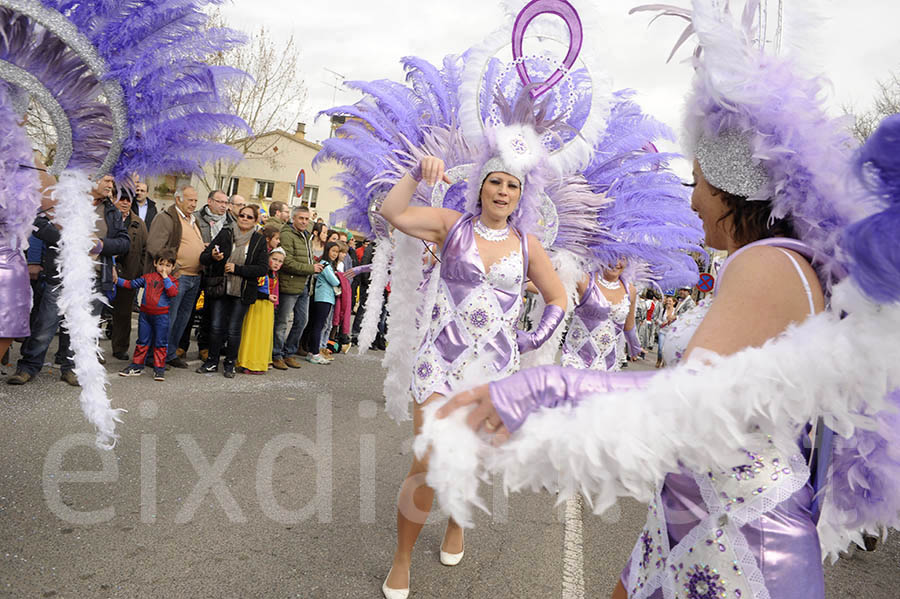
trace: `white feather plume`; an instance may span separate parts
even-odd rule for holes
[[[57,201],[54,220],[62,224],[59,252],[61,287],[58,304],[70,337],[75,366],[74,371],[81,386],[80,402],[84,415],[97,429],[96,446],[106,449],[112,449],[116,443],[115,422],[121,422],[119,416],[124,410],[111,408],[106,388],[108,384],[106,370],[99,362],[101,330],[98,316],[92,313],[92,302],[105,300],[95,289],[96,263],[90,252],[95,244],[93,238],[96,228],[97,214],[92,204],[91,192],[93,185],[86,175],[78,171],[64,171],[52,193],[53,199]]]
[[[376,241],[376,245],[371,272],[369,288],[363,319],[358,338],[359,354],[365,354],[374,341],[377,334],[384,298],[384,290],[389,280],[390,272],[390,266],[393,254],[393,241],[389,238],[381,238]]]
[[[729,357],[709,355],[660,374],[640,391],[619,391],[585,399],[576,406],[542,410],[532,415],[510,441],[498,448],[471,433],[464,424],[465,410],[439,422],[433,416],[443,401],[426,406],[425,426],[416,444],[417,452],[430,451],[427,483],[435,489],[443,509],[464,526],[472,526],[472,505],[485,509],[478,495],[478,479],[502,473],[507,489],[558,490],[560,502],[580,490],[598,514],[612,505],[620,495],[647,501],[666,473],[678,471],[681,464],[696,471],[728,468],[740,460],[738,450],[750,443],[754,426],[769,434],[780,449],[792,454],[803,424],[820,416],[836,433],[849,436],[856,427],[873,428],[872,415],[886,407],[885,394],[900,385],[900,346],[871,343],[887,330],[900,330],[900,305],[877,306],[865,299],[849,281],[834,287],[833,311],[816,315],[759,348],[749,348]],[[843,310],[850,314],[842,320],[836,316]]]
[[[392,270],[391,291],[388,301],[388,346],[381,364],[388,369],[384,382],[384,391],[387,413],[397,422],[410,420],[408,407],[411,396],[410,390],[416,353],[421,339],[420,327],[409,327],[410,323],[414,322],[422,300],[419,290],[423,279],[423,248],[422,241],[395,229],[395,257]]]

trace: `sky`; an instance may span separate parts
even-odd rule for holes
[[[343,75],[348,80],[403,79],[399,58],[412,54],[438,64],[446,54],[458,53],[486,39],[507,21],[501,0],[343,0],[337,3],[320,0],[235,0],[222,6],[223,16],[231,26],[248,32],[265,25],[278,40],[293,34],[300,47],[301,76],[309,91],[302,115],[307,124],[307,138],[318,142],[330,134],[326,117],[314,123],[315,114],[326,107],[358,101],[359,95],[349,90],[332,87],[341,80],[329,71]],[[832,83],[828,109],[837,116],[845,104],[867,109],[877,90],[877,82],[900,70],[900,36],[895,28],[900,19],[900,3],[895,0],[785,0],[786,15],[791,16],[791,5],[813,6],[824,20],[802,39],[805,59],[810,68],[826,73]],[[600,23],[584,33],[592,44],[602,44],[606,71],[612,77],[615,89],[630,88],[637,92],[636,99],[646,111],[679,131],[684,98],[689,87],[691,69],[684,61],[694,44],[688,43],[668,65],[665,60],[684,26],[682,21],[662,18],[649,27],[650,14],[627,15],[630,8],[650,0],[570,0],[576,8],[587,6],[598,13]],[[686,7],[689,0],[665,0]]]

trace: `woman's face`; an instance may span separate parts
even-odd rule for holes
[[[283,264],[284,260],[284,256],[280,253],[274,253],[269,256],[269,267],[271,271],[276,272],[280,269]]]
[[[256,218],[252,210],[248,208],[242,208],[238,215],[237,222],[239,230],[246,232],[254,227],[256,223]]]
[[[728,249],[730,240],[731,221],[730,217],[720,220],[727,211],[726,207],[720,196],[716,194],[714,188],[708,183],[703,175],[699,162],[695,159],[693,168],[694,188],[691,199],[691,207],[698,215],[702,221],[705,235],[705,242],[707,246],[717,249],[724,250]]]
[[[608,269],[604,270],[604,278],[611,279],[618,279],[621,275],[626,265],[626,261],[624,259],[620,259],[613,267]]]
[[[329,237],[328,235],[327,238],[326,242],[337,242],[340,236],[336,233],[332,233]]]
[[[332,246],[329,250],[328,257],[329,261],[333,262],[337,260],[339,253],[339,247],[337,246]]]
[[[276,233],[269,239],[268,244],[269,249],[272,250],[280,245],[280,233]]]
[[[480,198],[482,213],[493,219],[506,221],[515,210],[521,197],[521,183],[517,178],[503,172],[491,172],[487,177],[482,186]]]
[[[319,240],[323,243],[327,242],[327,229],[323,227],[320,229],[319,236]]]
[[[674,300],[675,299],[670,296],[665,298],[665,304],[666,308],[673,308],[674,306]]]

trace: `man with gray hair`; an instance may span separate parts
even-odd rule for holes
[[[233,220],[237,220],[239,214],[242,208],[248,205],[246,201],[241,195],[235,194],[228,199],[228,208],[233,219]]]
[[[156,216],[149,231],[146,247],[151,260],[155,258],[163,249],[171,249],[177,256],[175,272],[178,278],[178,294],[171,300],[169,312],[169,329],[167,362],[170,366],[178,368],[188,368],[185,358],[175,356],[178,343],[190,318],[200,290],[201,278],[201,268],[199,257],[206,247],[194,213],[197,205],[198,195],[194,187],[186,186],[175,193],[175,203],[169,208]]]
[[[307,230],[311,214],[306,206],[300,206],[293,210],[291,224],[284,226],[281,233],[281,245],[285,252],[284,263],[279,274],[279,303],[276,313],[273,346],[273,367],[281,370],[300,367],[300,363],[291,356],[299,349],[300,339],[307,323],[312,275],[321,272],[323,265],[314,263],[310,246],[310,234]]]

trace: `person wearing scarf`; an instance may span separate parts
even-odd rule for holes
[[[241,336],[242,323],[248,307],[257,300],[257,279],[267,272],[267,247],[265,238],[254,229],[258,218],[258,207],[247,206],[240,209],[236,227],[224,227],[200,255],[200,262],[207,267],[210,280],[224,280],[224,285],[209,286],[205,291],[211,314],[211,325],[209,354],[204,364],[197,369],[197,373],[212,373],[218,370],[219,359],[224,349],[224,375],[228,378],[233,378]]]

